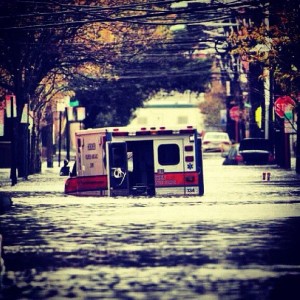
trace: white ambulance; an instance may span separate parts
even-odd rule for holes
[[[68,178],[65,184],[65,194],[100,196],[136,196],[203,195],[204,191],[201,145],[201,140],[198,136],[197,130],[190,126],[184,128],[151,127],[147,128],[114,127],[82,130],[75,133],[76,147],[76,172]]]

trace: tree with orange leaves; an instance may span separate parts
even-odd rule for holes
[[[296,103],[294,110],[297,116],[297,142],[300,141],[300,101],[300,58],[299,54],[300,44],[300,27],[299,23],[300,11],[299,3],[289,0],[282,2],[274,0],[270,2],[260,23],[245,24],[245,21],[238,31],[232,31],[228,38],[228,41],[231,47],[231,54],[240,56],[242,60],[253,65],[260,65],[262,70],[267,68],[274,79],[274,91],[279,95],[289,95]],[[296,152],[296,172],[300,174],[300,143],[298,142]],[[258,79],[264,79],[265,74],[261,72]]]
[[[143,0],[137,1],[87,1],[71,0],[39,2],[22,2],[13,0],[0,3],[1,18],[0,23],[0,87],[8,92],[16,94],[17,104],[17,117],[13,120],[11,138],[13,142],[12,147],[11,179],[13,185],[17,183],[17,168],[19,177],[28,177],[28,171],[25,150],[27,144],[25,136],[20,143],[19,137],[27,132],[26,125],[21,124],[21,118],[24,106],[27,102],[33,110],[37,107],[45,107],[46,99],[43,93],[38,93],[52,73],[57,74],[65,81],[76,71],[90,75],[106,74],[110,77],[111,62],[121,55],[126,41],[125,36],[118,34],[125,30],[130,42],[126,45],[132,49],[132,56],[138,49],[141,43],[132,41],[132,35],[138,36],[142,32],[136,32],[124,29],[124,24],[118,23],[133,14],[137,19],[149,13],[142,9],[137,9],[137,3],[147,3]],[[56,93],[55,88],[51,92]]]

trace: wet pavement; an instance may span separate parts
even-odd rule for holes
[[[222,166],[222,158],[218,155],[204,155],[205,194],[201,197],[131,198],[105,198],[65,196],[63,192],[65,178],[58,176],[58,168],[45,169],[41,175],[33,175],[26,181],[21,180],[16,186],[11,187],[5,171],[0,169],[0,192],[11,195],[14,204],[12,209],[1,216],[1,232],[3,236],[5,269],[0,276],[0,299],[220,299],[299,299],[300,291],[300,178],[293,170],[283,170],[273,166]],[[263,172],[270,172],[270,181],[262,181]]]

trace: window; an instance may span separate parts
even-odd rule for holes
[[[158,161],[160,165],[177,165],[180,161],[180,150],[178,145],[176,144],[163,144],[165,145],[160,145],[158,148]]]
[[[124,168],[127,164],[126,143],[115,143],[111,145],[110,150],[110,163],[112,168]]]
[[[127,158],[128,170],[129,172],[133,172],[134,168],[133,161],[133,152],[127,152]]]

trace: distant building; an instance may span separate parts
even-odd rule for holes
[[[197,128],[199,132],[204,131],[204,118],[198,106],[199,104],[204,98],[203,94],[198,95],[194,93],[187,92],[182,94],[174,92],[170,94],[166,94],[161,92],[145,103],[143,108],[139,108],[134,112],[134,116],[130,124],[133,126],[157,126],[180,125],[186,126],[191,125]]]

